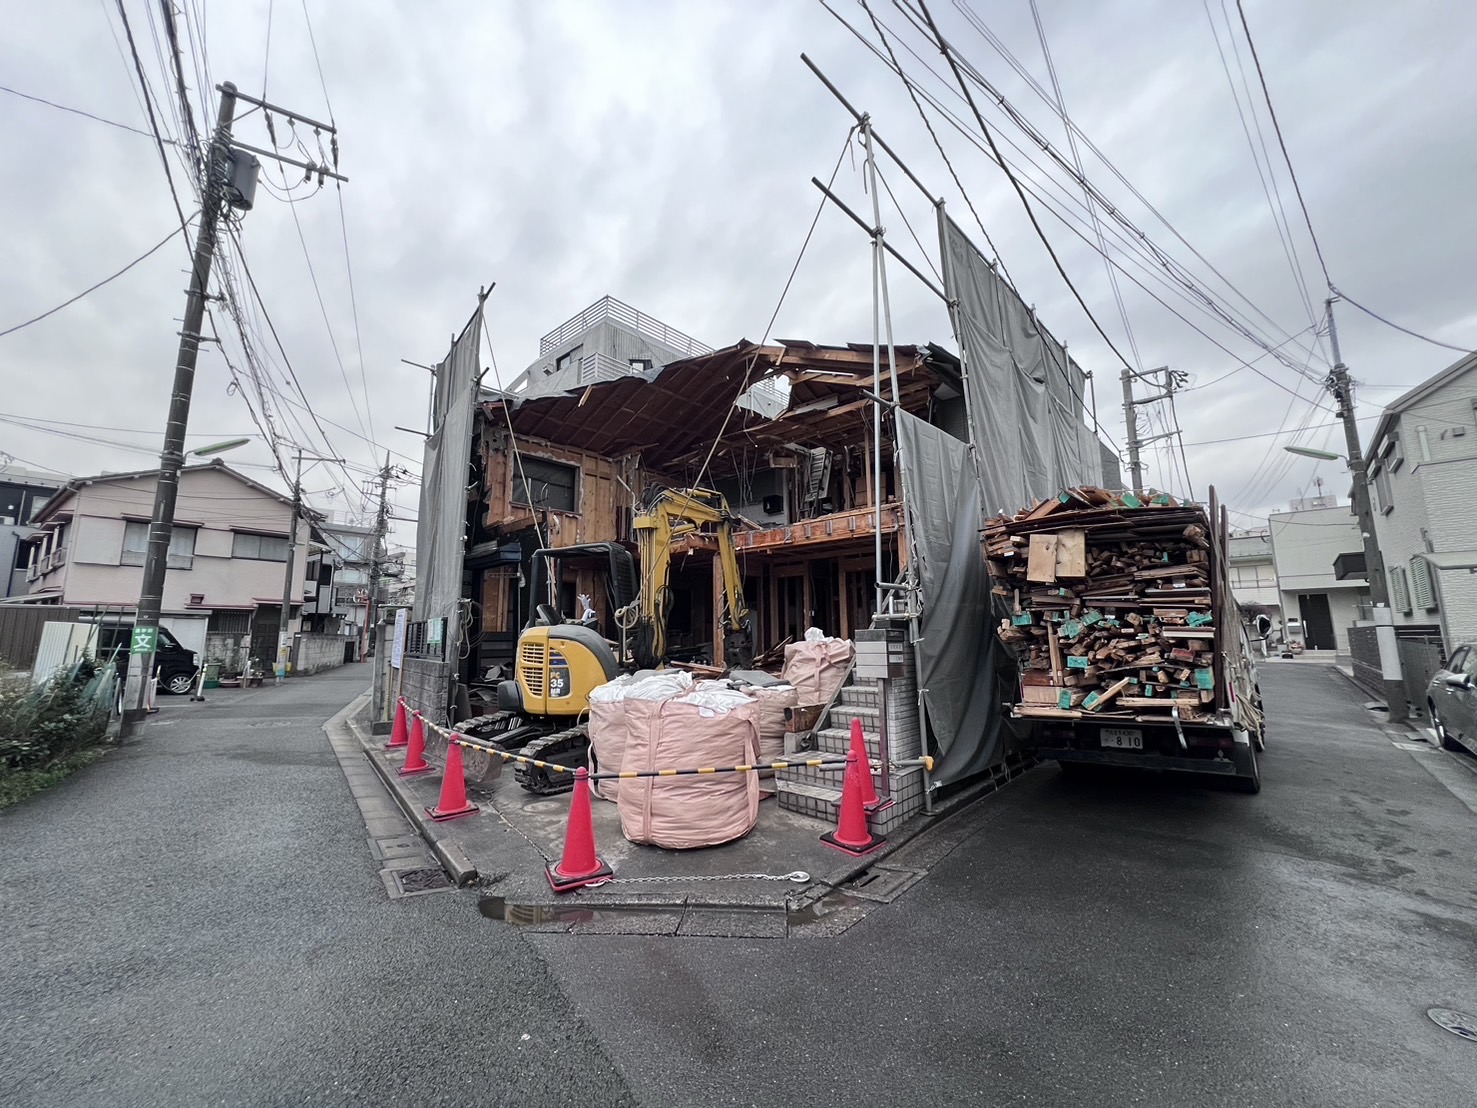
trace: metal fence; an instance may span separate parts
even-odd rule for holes
[[[606,296],[587,309],[540,339],[540,357],[546,356],[605,319],[612,319],[629,327],[644,336],[655,340],[671,348],[693,356],[711,353],[713,348],[610,296]]]
[[[92,614],[90,609],[28,604],[24,605],[0,605],[0,666],[28,671],[34,664],[45,624],[51,622],[77,622],[85,614]]]
[[[1433,675],[1445,665],[1446,654],[1439,626],[1424,627],[1396,627],[1396,634],[1407,703],[1412,714],[1425,715],[1426,688]],[[1383,696],[1384,690],[1375,626],[1349,627],[1349,636],[1355,681],[1373,696]]]

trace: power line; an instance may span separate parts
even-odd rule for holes
[[[1087,180],[1073,173],[1051,147],[1010,108],[1010,114],[1081,187],[1092,191],[1104,209],[1122,229],[1113,229],[1113,233],[1127,249],[1126,254],[1150,276],[1190,304],[1226,326],[1296,372],[1304,373],[1303,368],[1283,355],[1266,339],[1257,334],[1196,285],[1188,270],[1168,256]],[[893,71],[910,91],[925,100],[965,139],[988,157],[992,156],[977,134],[927,90],[921,88],[895,61],[884,58],[882,52],[843,17],[822,0],[829,13]],[[1198,258],[1237,295],[1272,326],[1277,325],[1200,254],[1106,158],[1078,128],[1077,132],[1084,142],[1108,167],[1170,230]],[[1082,200],[1063,190],[1065,201],[1062,211],[1048,194],[1052,181],[1042,184],[1033,183],[1029,191],[1073,233],[1092,249],[1101,253],[1095,244],[1072,223],[1067,214],[1073,206],[1084,207]],[[1108,261],[1121,273],[1182,322],[1224,353],[1233,358],[1240,357],[1181,313],[1130,272],[1116,259],[1108,255]],[[950,84],[903,40],[903,46],[928,73],[943,84]],[[1276,387],[1291,394],[1293,390],[1253,366],[1253,372]],[[1030,164],[1045,173],[1018,144],[1005,137],[1005,141]],[[1003,55],[1031,82],[1029,75],[1007,50]],[[950,85],[951,94],[962,101],[964,97]],[[999,96],[998,91],[984,84],[993,96]],[[923,25],[915,23],[915,28],[924,33]],[[1000,97],[1002,104],[1009,110],[1009,103]],[[982,79],[976,74],[974,78],[978,84]]]
[[[117,9],[122,22],[129,50],[142,92],[149,123],[167,179],[170,192],[180,220],[181,232],[187,251],[191,251],[187,232],[185,228],[189,222],[184,215],[164,146],[165,141],[161,134],[154,110],[152,93],[144,72],[123,0],[116,0]]]
[[[65,112],[83,117],[148,138],[153,137],[148,131],[96,115],[85,110],[69,107],[41,97],[25,93],[7,86],[0,85],[0,90],[26,100],[41,104]]]
[[[1001,256],[972,201],[931,123],[923,109],[912,83],[902,76],[902,69],[883,27],[866,0],[860,1],[887,52],[893,68],[901,78],[910,98],[959,192],[975,221],[1003,276],[1009,281],[1008,271]],[[840,22],[850,30],[850,24],[836,13],[825,0],[820,0],[823,6]],[[863,39],[864,45],[872,46]]]
[[[1286,339],[1289,333],[1282,327],[1189,241],[1158,207],[1136,186],[1075,122],[1063,120],[1116,180],[1237,298]],[[955,5],[972,25],[1048,107],[1057,110],[1051,98],[1019,60],[971,7],[967,0],[955,0]],[[1173,271],[1176,267],[1188,276],[1188,269],[1173,261],[1089,182],[1082,182],[1084,186],[1093,188],[1104,211],[1133,235],[1129,245],[1146,250],[1155,262]],[[971,66],[973,79],[999,100],[1001,109],[1037,143],[1057,163],[1067,168],[1060,158],[1010,103]],[[1296,370],[1296,364],[1284,361],[1288,368]]]
[[[1217,52],[1266,201],[1296,288],[1310,319],[1316,318],[1291,233],[1276,176],[1271,163],[1259,117],[1254,108],[1245,70],[1225,8],[1225,0],[1218,0],[1227,23],[1228,36],[1246,89],[1247,106],[1251,113],[1261,151],[1260,159],[1241,102],[1208,0],[1201,0],[1215,43]],[[1267,164],[1263,173],[1263,159]]]
[[[1113,295],[1129,346],[1134,358],[1134,368],[1142,371],[1142,360],[1130,322],[1115,270],[1107,258],[1107,247],[1100,220],[1090,191],[1084,189],[1085,202],[1104,262]],[[1063,121],[1074,166],[1080,176],[1085,176],[1082,161],[1058,76],[1036,0],[1030,0],[1032,14],[1058,108]]]
[[[1332,281],[1297,178],[1279,123],[1241,0],[1235,0],[1242,27],[1250,49],[1271,120],[1308,230],[1327,286],[1332,289]]]
[[[951,49],[936,26],[924,0],[918,0],[920,9],[963,91],[966,99],[987,142],[1022,204],[1039,239],[1051,258],[1059,274],[1104,342],[1123,365],[1128,366],[1128,362],[1106,333],[1068,275],[1039,222],[1024,191],[998,149],[991,130],[986,124],[970,92]]]
[[[60,304],[30,319],[0,331],[1,338],[47,318],[76,302],[121,276],[154,254],[170,241],[176,232],[173,227],[167,235],[147,251],[114,273]],[[181,227],[187,229],[189,224],[199,215],[198,210],[183,223]]]
[[[1348,303],[1380,322],[1409,336],[1439,347],[1465,354],[1474,352],[1468,348],[1439,341],[1405,327],[1390,320],[1359,303],[1340,290],[1330,285],[1330,291],[1340,299]]]

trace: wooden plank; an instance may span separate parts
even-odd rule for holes
[[[1083,578],[1087,576],[1086,531],[1073,529],[1057,532],[1057,547],[1055,559],[1055,573],[1056,577]]]
[[[1060,684],[1063,679],[1063,657],[1054,624],[1047,624],[1047,631],[1048,645],[1050,654],[1052,678],[1055,683]]]
[[[1091,694],[1084,703],[1087,710],[1095,712],[1101,710],[1102,706],[1115,697],[1135,681],[1133,677],[1124,677],[1113,684],[1100,694]]]
[[[1045,583],[1054,583],[1056,579],[1058,536],[1054,533],[1038,533],[1032,535],[1030,540],[1027,578],[1028,582]]]

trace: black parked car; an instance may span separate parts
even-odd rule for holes
[[[1443,669],[1436,673],[1427,687],[1427,704],[1433,727],[1443,746],[1449,750],[1466,750],[1477,755],[1477,642],[1459,646],[1450,656]]]
[[[167,629],[160,627],[155,657],[155,664],[160,690],[175,694],[189,694],[199,669],[197,655],[183,646]],[[97,656],[100,661],[114,660],[121,681],[126,679],[133,623],[107,623],[99,626]]]

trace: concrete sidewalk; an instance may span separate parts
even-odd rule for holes
[[[762,799],[757,827],[741,839],[716,847],[679,851],[631,843],[623,836],[616,804],[593,797],[593,823],[598,854],[615,871],[608,883],[558,895],[550,888],[544,868],[562,855],[571,795],[537,796],[520,788],[509,769],[489,784],[467,786],[479,813],[437,824],[426,812],[438,802],[445,743],[428,734],[427,757],[439,771],[401,778],[404,750],[386,752],[383,737],[372,734],[364,710],[348,713],[345,723],[396,800],[459,884],[476,884],[485,889],[484,910],[541,930],[611,930],[691,934],[698,926],[726,936],[781,937],[797,914],[811,920],[820,901],[950,814],[1009,780],[1005,775],[942,801],[933,816],[916,816],[873,854],[857,859],[821,843],[819,836],[833,827],[781,809],[773,797]],[[606,928],[601,918],[590,919],[591,910],[629,916]],[[691,918],[694,908],[705,909],[701,924]]]

